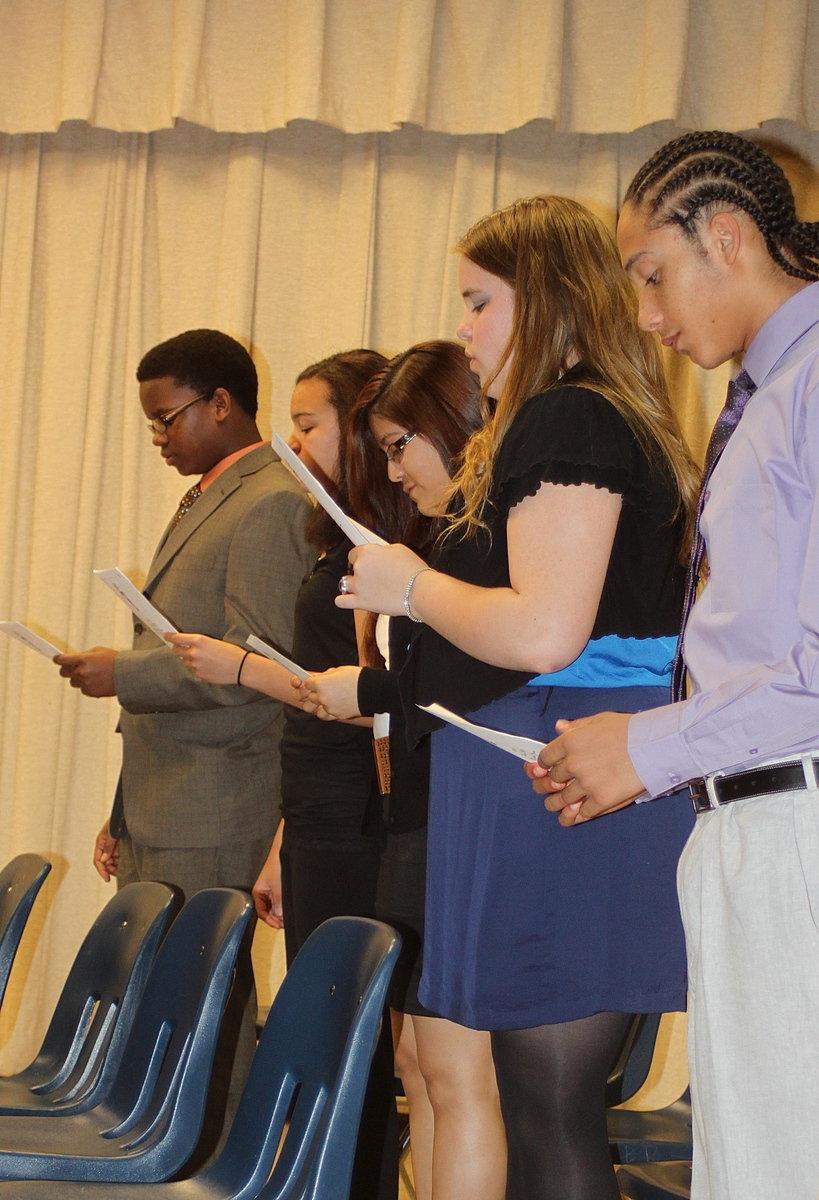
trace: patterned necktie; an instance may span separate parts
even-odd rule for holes
[[[171,529],[174,529],[181,519],[193,505],[202,494],[200,484],[197,482],[185,493],[181,499],[177,510],[172,521]]]
[[[715,423],[706,453],[692,548],[687,573],[681,627],[672,670],[671,693],[673,702],[684,699],[686,694],[686,669],[683,656],[683,642],[686,626],[697,595],[700,571],[705,551],[705,545],[700,526],[708,482],[724,448],[740,420],[746,404],[756,389],[756,385],[746,371],[742,370],[729,384],[726,402]]]

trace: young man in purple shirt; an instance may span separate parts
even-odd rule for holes
[[[565,826],[580,823],[635,801],[653,799],[690,781],[698,821],[680,863],[679,884],[689,957],[690,991],[689,1045],[696,1136],[691,1200],[816,1200],[819,1190],[819,500],[819,254],[819,225],[797,221],[790,187],[780,169],[754,144],[730,133],[694,133],[663,146],[637,174],[627,193],[617,232],[624,264],[638,292],[641,325],[706,369],[741,354],[744,408],[725,419],[736,426],[704,487],[699,526],[710,570],[683,633],[689,698],[636,716],[605,712],[581,721],[563,722],[529,774]]]

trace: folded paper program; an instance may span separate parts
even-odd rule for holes
[[[274,433],[271,442],[273,448],[279,455],[284,463],[322,506],[354,545],[372,544],[383,545],[387,544],[383,539],[345,513],[332,498],[324,487],[309,470],[280,435]]]
[[[470,734],[494,745],[505,752],[529,762],[535,762],[545,743],[527,737],[495,730],[475,724],[456,714],[438,703],[417,706],[432,715],[453,725]]]

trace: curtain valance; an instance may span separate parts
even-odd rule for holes
[[[265,132],[307,119],[347,132],[388,131],[408,125],[451,134],[503,133],[540,119],[567,133],[625,133],[662,120],[683,127],[750,129],[767,120],[785,119],[815,130],[819,125],[819,46],[816,5],[807,0],[642,0],[189,0],[0,0],[0,44],[3,50],[4,85],[0,94],[0,130],[10,133],[55,131],[64,121],[79,120],[106,130],[143,132],[172,127],[179,119],[217,131]]]

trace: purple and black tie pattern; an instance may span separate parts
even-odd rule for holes
[[[683,640],[688,619],[696,598],[700,573],[705,551],[705,546],[700,527],[701,517],[709,479],[729,439],[737,426],[748,401],[756,390],[756,385],[746,371],[742,370],[729,384],[726,402],[717,419],[707,448],[693,542],[686,580],[685,594],[681,625],[672,671],[671,693],[673,702],[684,699],[686,694],[686,670],[683,654]]]

